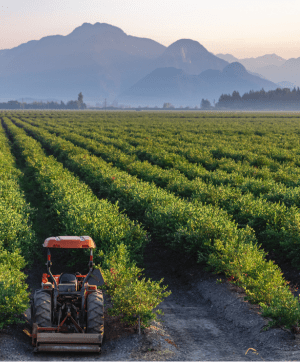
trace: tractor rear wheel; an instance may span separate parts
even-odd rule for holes
[[[41,327],[47,327],[51,326],[51,318],[52,304],[51,295],[48,293],[42,290],[36,290],[34,295],[33,306],[33,312],[34,314],[32,320],[36,323]]]
[[[101,291],[97,291],[88,295],[87,300],[87,328],[86,333],[93,333],[104,334],[104,308],[103,295]]]

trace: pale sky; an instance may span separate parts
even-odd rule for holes
[[[300,57],[300,28],[299,24],[300,6],[300,0],[209,0],[203,1],[193,0],[45,0],[0,0],[0,49],[12,48],[22,43],[32,40],[37,40],[45,36],[58,34],[66,35],[85,22],[93,24],[97,22],[110,24],[119,27],[128,35],[150,38],[166,46],[179,39],[186,38],[196,40],[213,53],[228,53],[240,58],[260,56],[266,54],[274,53],[286,59]]]

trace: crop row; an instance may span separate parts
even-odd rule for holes
[[[255,154],[250,159],[250,152],[246,150],[242,151],[248,157],[233,158],[236,151],[219,147],[210,150],[206,145],[201,147],[185,143],[169,146],[162,140],[158,139],[154,140],[149,140],[145,133],[143,138],[120,136],[116,133],[109,136],[113,139],[116,146],[118,143],[122,148],[127,147],[124,141],[135,147],[135,151],[141,160],[148,160],[163,167],[174,167],[179,169],[186,173],[187,177],[191,178],[196,177],[209,178],[214,182],[219,179],[218,175],[224,178],[224,183],[234,184],[238,174],[240,179],[247,177],[264,180],[268,179],[283,183],[287,186],[295,186],[299,185],[300,168],[298,167],[300,163],[299,156],[293,155],[293,159],[287,160],[288,156],[284,156],[279,153],[275,153],[281,161],[275,159],[271,159],[262,154]],[[198,166],[191,170],[186,167],[187,161]],[[214,139],[214,143],[218,144],[218,139]],[[208,171],[215,171],[208,174],[203,170]],[[123,145],[119,143],[121,138]]]
[[[91,125],[95,130],[100,128],[114,132],[143,137],[142,134],[146,132],[149,138],[156,139],[164,137],[166,142],[175,144],[186,141],[190,144],[196,145],[200,143],[208,148],[213,147],[227,145],[234,145],[235,149],[245,149],[251,152],[258,152],[270,151],[275,148],[279,150],[291,150],[299,147],[299,141],[297,135],[299,128],[297,116],[282,116],[277,114],[269,115],[250,115],[244,114],[238,117],[233,114],[208,115],[196,113],[192,114],[186,114],[174,113],[164,114],[144,113],[143,115],[131,112],[122,114],[110,112],[108,113],[85,113],[84,116],[73,113],[69,113],[51,114],[50,112],[37,114],[44,121],[51,120],[68,122],[79,126],[87,124]]]
[[[151,168],[147,161],[141,163],[135,153],[134,147],[129,148],[125,145],[125,153],[121,152],[110,144],[107,137],[101,135],[94,132],[88,132],[80,131],[75,128],[65,128],[61,126],[46,127],[42,122],[36,123],[31,123],[38,125],[60,135],[78,145],[87,148],[97,155],[101,156],[108,162],[113,162],[114,165],[133,174],[146,181],[153,181],[159,186],[167,188],[181,196],[186,197],[191,197],[199,199],[203,202],[217,204],[221,207],[226,207],[227,204],[231,210],[233,206],[228,204],[231,198],[231,204],[236,200],[241,198],[243,194],[252,193],[255,197],[260,196],[264,199],[271,202],[281,202],[288,206],[300,206],[300,187],[287,187],[272,180],[264,180],[248,177],[241,180],[241,176],[235,173],[231,175],[237,184],[229,187],[219,173],[214,173],[214,182],[210,179],[207,184],[203,182],[201,178],[188,181],[186,177],[176,169],[163,169],[156,166]],[[118,145],[122,144],[122,140],[115,140]],[[220,176],[217,181],[217,175]],[[82,136],[78,135],[79,131]],[[104,142],[107,146],[103,145]]]
[[[198,255],[199,260],[206,261],[217,271],[223,271],[227,275],[232,275],[238,280],[239,284],[245,288],[250,300],[257,302],[263,302],[264,311],[274,319],[278,318],[274,306],[279,304],[282,310],[281,317],[287,324],[294,323],[299,317],[299,309],[297,300],[293,297],[277,266],[270,261],[265,262],[265,253],[257,247],[253,233],[250,228],[238,229],[225,212],[215,207],[187,202],[149,183],[140,181],[124,172],[108,164],[104,161],[90,154],[84,149],[77,147],[71,143],[46,131],[35,128],[34,135],[47,149],[52,151],[70,169],[74,171],[90,184],[94,191],[101,197],[105,196],[113,201],[117,200],[122,208],[126,210],[127,214],[142,221],[157,239],[179,249]],[[29,132],[33,135],[33,129]]]
[[[250,225],[255,231],[256,236],[259,242],[265,246],[268,250],[277,249],[278,254],[284,249],[287,258],[291,260],[295,266],[298,266],[300,259],[299,255],[300,247],[300,229],[297,227],[300,219],[299,209],[296,207],[288,207],[279,203],[271,203],[266,200],[268,195],[263,198],[256,198],[250,193],[242,194],[241,190],[232,188],[227,186],[216,186],[196,180],[191,181],[174,169],[165,170],[145,162],[138,161],[132,156],[127,156],[116,149],[99,143],[63,129],[62,127],[57,127],[56,132],[73,143],[90,151],[94,154],[103,158],[108,162],[112,162],[115,166],[136,176],[145,181],[153,182],[158,186],[162,187],[176,195],[191,199],[195,204],[204,203],[220,207],[228,212],[240,226]],[[40,132],[34,127],[19,121],[18,123],[35,134],[44,137],[47,133]],[[295,198],[295,203],[299,202],[299,198]],[[277,198],[280,198],[281,193],[277,193]],[[274,192],[271,197],[275,197]],[[40,141],[44,142],[44,138]]]
[[[7,324],[19,321],[17,315],[25,311],[28,305],[29,298],[25,281],[25,275],[21,270],[25,267],[28,262],[32,261],[32,252],[35,248],[36,244],[35,234],[32,228],[31,219],[33,211],[31,207],[26,203],[23,192],[20,187],[20,179],[22,175],[16,166],[15,160],[12,155],[9,143],[0,122],[0,227],[0,328],[3,328]]]
[[[187,145],[181,147],[177,146],[170,150],[166,148],[165,144],[153,143],[146,140],[138,141],[135,136],[131,144],[126,141],[126,137],[123,135],[118,138],[118,133],[114,135],[110,133],[103,132],[99,133],[94,130],[87,130],[89,127],[88,122],[85,127],[77,128],[75,124],[71,127],[74,132],[107,144],[111,144],[120,149],[124,152],[131,155],[136,154],[140,160],[148,161],[163,168],[175,168],[181,172],[190,179],[199,178],[208,183],[212,183],[215,185],[228,185],[241,188],[243,193],[249,191],[253,193],[257,196],[269,192],[274,192],[273,201],[280,200],[287,187],[295,187],[299,186],[299,178],[300,168],[291,166],[283,166],[278,162],[273,161],[271,171],[267,166],[263,166],[263,156],[259,156],[255,161],[258,166],[252,167],[249,163],[235,162],[229,159],[223,158],[219,160],[206,156],[195,148],[192,149]],[[37,122],[36,120],[30,124],[47,124],[56,130],[57,124],[53,122]],[[284,202],[290,206],[289,198],[284,198]],[[276,192],[280,193],[280,199],[276,198]],[[214,172],[208,170],[215,169],[218,163],[218,167]],[[204,164],[200,167],[198,162]],[[63,125],[64,121],[58,122]],[[296,190],[293,194],[298,194]]]
[[[172,140],[169,133],[163,135],[159,134],[155,136],[149,136],[148,132],[138,132],[131,130],[130,134],[126,135],[124,127],[117,127],[104,130],[101,126],[91,127],[87,120],[84,124],[77,122],[70,123],[71,126],[81,132],[88,131],[102,136],[106,136],[104,142],[109,142],[124,149],[131,151],[133,147],[139,156],[152,162],[156,162],[163,161],[159,166],[166,167],[174,167],[173,162],[176,162],[182,165],[187,163],[187,161],[194,163],[202,164],[202,168],[195,169],[202,175],[207,174],[206,170],[211,171],[218,168],[223,171],[230,172],[237,167],[236,162],[225,158],[221,160],[215,159],[208,149],[206,145],[199,150],[199,144],[193,144],[191,149],[191,143],[181,142],[176,138]],[[249,164],[238,164],[238,168],[245,173],[249,173]],[[56,126],[57,122],[46,119],[44,119],[42,124]],[[155,154],[153,156],[153,150],[157,150],[159,147],[159,155],[162,160],[158,160]],[[250,168],[250,174],[253,174],[253,168]],[[194,177],[196,176],[188,174],[187,177]],[[65,122],[60,120],[60,124]],[[163,144],[163,150],[161,149]]]
[[[26,163],[27,167],[32,171],[39,185],[41,194],[45,197],[49,206],[49,222],[56,225],[56,232],[68,235],[89,235],[95,240],[97,247],[105,252],[117,248],[119,244],[124,243],[128,248],[132,257],[137,258],[141,253],[147,241],[147,237],[146,233],[140,225],[135,222],[128,219],[125,215],[120,213],[117,205],[113,205],[104,199],[100,200],[96,197],[88,186],[77,178],[52,157],[47,157],[39,143],[26,135],[25,131],[12,124],[8,118],[3,118],[4,122],[8,128]]]
[[[249,192],[257,196],[262,196],[267,200],[273,202],[283,202],[286,206],[290,206],[294,205],[300,207],[300,187],[288,187],[263,174],[263,170],[254,170],[252,176],[244,177],[239,172],[238,166],[234,163],[232,173],[222,172],[223,171],[209,172],[196,166],[192,168],[192,172],[196,173],[198,181],[202,180],[206,183],[214,185],[208,187],[215,188],[212,186],[228,185],[240,190],[243,194]],[[145,152],[142,147],[134,147],[126,142],[122,138],[114,139],[104,136],[100,133],[79,130],[73,127],[71,133],[69,127],[67,134],[79,133],[83,136],[108,145],[112,145],[118,148],[127,154],[127,163],[135,160],[139,160],[138,155]],[[168,160],[168,153],[164,158],[161,148],[154,151],[145,159],[155,165],[158,165],[166,169]],[[174,163],[176,168],[171,170],[174,172],[179,169],[185,174],[191,171],[191,163],[179,161]],[[62,128],[54,125],[52,128],[54,132],[61,132]],[[281,173],[277,173],[275,179],[279,180],[285,176]],[[111,149],[112,155],[117,152]],[[43,126],[43,122],[38,124]],[[299,181],[296,177],[298,186]],[[237,195],[240,193],[237,190]],[[234,189],[232,192],[235,193]]]
[[[51,150],[58,159],[64,161],[68,168],[77,173],[88,183],[99,197],[105,197],[118,202],[120,206],[131,218],[140,220],[149,228],[154,236],[163,241],[177,245],[182,243],[181,247],[194,252],[206,251],[206,255],[213,245],[215,239],[232,237],[246,239],[253,234],[248,230],[238,230],[236,225],[230,219],[226,213],[217,207],[203,205],[196,207],[189,202],[183,200],[151,183],[145,182],[113,166],[102,159],[91,154],[85,149],[76,146],[72,143],[45,130],[39,129],[14,120],[18,124],[28,130],[45,147]]]
[[[258,167],[264,166],[274,172],[275,169],[282,168],[283,164],[287,164],[291,167],[295,165],[299,167],[299,143],[294,135],[289,137],[289,142],[283,142],[281,135],[269,133],[263,138],[255,132],[251,135],[243,136],[239,134],[226,134],[226,138],[213,129],[208,134],[201,130],[185,138],[181,135],[186,130],[182,127],[175,130],[168,122],[168,129],[163,129],[164,124],[157,129],[147,126],[147,122],[139,124],[145,127],[138,127],[137,122],[135,126],[127,127],[122,123],[121,128],[119,122],[110,125],[105,122],[98,123],[89,121],[81,122],[79,117],[78,121],[72,119],[72,125],[76,124],[76,127],[85,127],[91,125],[94,131],[100,130],[117,138],[132,140],[135,145],[158,145],[163,144],[165,149],[167,149],[171,152],[179,153],[192,162],[202,163],[207,169],[212,170],[218,168],[230,170],[235,162],[243,162],[244,166],[250,165]],[[44,121],[52,121],[45,117]],[[66,118],[67,123],[70,119]]]
[[[189,137],[185,139],[179,134],[173,136],[167,131],[163,134],[153,134],[150,129],[143,131],[126,134],[123,130],[116,127],[110,131],[117,137],[123,132],[123,137],[130,139],[133,134],[135,143],[145,143],[149,142],[159,144],[164,144],[166,148],[179,152],[193,162],[200,162],[207,167],[214,168],[219,166],[218,160],[223,158],[227,159],[231,159],[236,162],[248,162],[250,165],[257,166],[267,165],[265,166],[275,166],[277,161],[281,163],[294,162],[299,165],[299,152],[295,152],[289,144],[288,149],[278,146],[280,139],[268,136],[268,138],[262,140],[261,137],[244,137],[236,136],[226,137],[215,134],[204,135],[199,133],[193,137]],[[196,149],[197,153],[192,152]]]
[[[20,187],[20,182],[22,174],[16,166],[15,160],[12,156],[8,140],[5,135],[4,129],[0,126],[0,211],[0,247],[12,252],[19,249],[27,261],[30,261],[31,250],[35,242],[35,234],[32,229],[31,220],[34,210],[26,203],[24,195]]]
[[[101,266],[106,283],[105,287],[112,299],[113,305],[113,312],[128,318],[133,322],[137,313],[144,324],[155,316],[151,311],[171,292],[165,292],[166,287],[160,286],[160,282],[142,279],[138,280],[142,270],[136,268],[134,260],[141,260],[143,248],[149,240],[145,230],[137,223],[128,219],[126,215],[119,213],[119,208],[105,200],[99,200],[92,192],[89,187],[77,178],[52,157],[47,157],[39,143],[26,135],[24,131],[17,127],[6,118],[4,121],[14,140],[14,144],[19,151],[20,161],[25,159],[27,170],[35,179],[39,189],[39,195],[44,196],[45,206],[49,209],[47,221],[55,232],[70,235],[90,235],[95,241],[98,248],[102,250],[95,255],[94,260],[99,263],[99,256],[103,258]],[[82,250],[72,251],[73,259],[77,262],[82,260]],[[113,277],[110,271],[110,266],[119,272],[117,278]],[[126,300],[117,297],[123,293],[127,295]],[[143,304],[136,305],[136,298]],[[124,276],[124,267],[126,271]]]
[[[171,191],[178,192],[176,184],[185,184],[185,188],[179,187],[179,196],[190,197],[196,193],[199,199],[199,194],[204,192],[202,202],[219,203],[218,189],[222,188],[222,199],[226,198],[226,193],[231,198],[240,198],[241,194],[250,192],[257,196],[263,195],[266,200],[273,202],[282,202],[288,206],[300,206],[300,188],[288,188],[271,180],[266,180],[256,179],[249,177],[242,180],[240,175],[234,174],[232,178],[236,183],[235,187],[223,186],[225,178],[214,172],[214,182],[210,179],[207,185],[202,182],[203,178],[197,178],[188,182],[187,178],[180,172],[176,169],[163,169],[156,166],[151,168],[147,161],[140,163],[134,147],[129,148],[126,144],[122,147],[123,140],[116,140],[115,144],[120,148],[125,148],[125,152],[121,152],[117,149],[108,141],[111,139],[95,132],[88,132],[80,131],[75,128],[65,128],[61,126],[45,126],[42,122],[36,123],[35,121],[34,125],[38,125],[60,135],[78,145],[89,149],[94,153],[101,156],[108,162],[113,162],[116,166],[127,170],[129,173],[134,174],[146,181],[154,181],[158,186],[165,187],[171,187]],[[206,172],[208,177],[213,174]],[[82,135],[78,137],[78,132]],[[139,166],[144,165],[143,169]],[[210,194],[206,197],[207,192]]]

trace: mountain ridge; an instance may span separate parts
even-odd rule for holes
[[[0,94],[6,98],[10,97],[15,99],[23,97],[40,98],[46,98],[74,99],[80,91],[84,94],[85,99],[92,102],[106,99],[110,103],[156,69],[166,69],[170,68],[181,69],[183,73],[178,72],[178,77],[182,78],[181,83],[190,89],[194,89],[197,78],[202,72],[209,71],[201,75],[201,82],[212,82],[212,87],[209,83],[207,88],[218,87],[217,83],[213,83],[224,69],[231,63],[219,58],[209,51],[197,41],[190,39],[179,39],[167,47],[149,38],[140,38],[126,34],[122,29],[110,24],[98,22],[94,24],[84,23],[66,35],[50,35],[37,40],[32,40],[11,49],[4,49],[0,51]],[[241,78],[241,74],[235,74],[241,81],[237,85],[243,90],[246,80]],[[226,71],[237,72],[246,72],[238,65],[235,71],[230,66]],[[293,63],[287,63],[291,69]]]
[[[230,94],[236,90],[244,93],[250,90],[260,90],[263,88],[266,90],[277,89],[276,84],[248,73],[242,64],[235,62],[226,66],[222,71],[215,69],[209,69],[202,72],[198,75],[192,75],[188,74],[182,70],[174,67],[163,68],[159,68],[153,71],[119,96],[118,101],[123,103],[137,105],[141,104],[150,106],[161,105],[166,102],[172,103],[174,106],[178,107],[184,104],[194,107],[195,105],[199,104],[201,99],[218,99],[223,94]]]

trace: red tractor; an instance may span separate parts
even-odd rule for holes
[[[35,352],[40,351],[75,351],[100,352],[104,333],[104,304],[102,291],[97,288],[104,284],[103,278],[99,269],[94,269],[93,256],[92,250],[96,247],[94,241],[88,236],[61,236],[47,238],[44,242],[43,246],[48,248],[47,261],[47,272],[42,275],[42,288],[35,291],[31,307],[32,331],[32,343],[35,348]],[[52,264],[51,259],[50,248],[85,249],[90,249],[89,271],[86,275],[63,273],[59,275],[52,275],[50,268]]]

